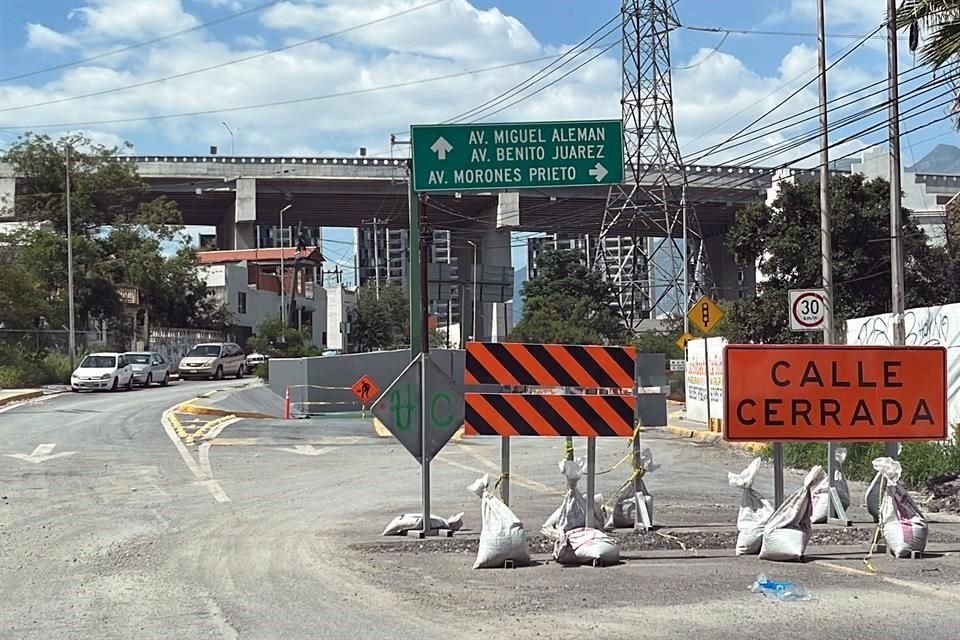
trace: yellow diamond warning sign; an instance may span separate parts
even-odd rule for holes
[[[708,295],[703,295],[690,309],[687,314],[688,319],[698,328],[705,333],[710,333],[724,316],[723,312],[713,300]]]

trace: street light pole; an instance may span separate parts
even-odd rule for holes
[[[229,132],[231,139],[231,156],[235,156],[235,144],[234,146],[235,139],[234,132],[228,125],[225,121],[221,123],[227,130]]]
[[[284,331],[281,335],[281,339],[285,342],[285,331],[286,327],[285,318],[285,283],[284,242],[285,230],[283,222],[283,214],[292,207],[292,204],[288,204],[280,210],[280,218],[279,222],[280,232],[280,280],[281,308],[280,312],[281,324]]]
[[[65,150],[66,212],[67,256],[68,294],[68,338],[69,360],[71,371],[75,368],[76,347],[75,330],[75,319],[74,274],[72,231],[70,162],[70,147],[68,143]]]
[[[473,248],[473,261],[472,278],[473,282],[472,293],[472,335],[473,341],[478,341],[477,326],[477,253],[478,249],[477,244],[472,241],[468,240],[467,241]]]

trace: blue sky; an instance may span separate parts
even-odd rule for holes
[[[372,154],[388,152],[390,132],[401,132],[411,123],[439,122],[482,103],[528,77],[548,62],[526,64],[454,79],[348,97],[224,113],[217,110],[368,88],[554,55],[574,45],[618,13],[621,0],[447,0],[341,35],[238,63],[234,61],[423,5],[430,0],[284,0],[261,8],[268,0],[0,0],[0,78],[32,74],[0,82],[0,145],[10,144],[26,128],[54,134],[80,129],[105,144],[133,143],[135,154],[203,154],[211,144],[228,153],[231,138],[221,122],[234,128],[237,154],[342,155],[366,146]],[[789,156],[764,157],[762,149],[816,126],[811,120],[785,131],[774,130],[750,146],[727,150],[720,143],[814,77],[816,60],[815,0],[678,0],[677,9],[682,26],[671,34],[677,133],[685,158],[699,158],[715,144],[722,147],[700,161],[717,164],[752,150],[765,166],[787,161]],[[534,97],[493,116],[493,121],[619,117],[619,46],[608,53]],[[877,29],[883,18],[880,0],[827,0],[827,51],[832,61],[859,37]],[[874,38],[848,56],[828,76],[829,94],[834,98],[885,77],[885,41]],[[938,143],[959,142],[947,121],[905,136],[904,161],[911,164]],[[34,72],[150,40],[252,8],[251,13],[147,46],[42,73]],[[834,133],[834,141],[851,135],[843,154],[884,139],[885,130],[863,136],[852,135],[879,117]],[[774,120],[816,105],[816,86],[810,85],[776,111]],[[352,262],[346,230],[330,230],[328,253],[339,262]],[[904,122],[904,132],[944,115],[942,107]],[[222,63],[217,69],[133,88],[114,90]],[[212,110],[209,115],[137,121],[142,117]],[[704,32],[689,27],[775,32],[781,35]],[[909,69],[915,61],[902,42],[900,69]],[[836,117],[881,99],[879,95],[837,112]],[[808,143],[791,153],[798,158],[816,149]],[[133,122],[87,125],[77,123],[120,119]],[[525,262],[523,247],[516,247],[515,266]],[[933,91],[924,99],[935,105],[939,91]],[[929,78],[917,69],[915,83]],[[76,96],[95,92],[107,93],[82,99]],[[17,109],[55,100],[59,103]]]

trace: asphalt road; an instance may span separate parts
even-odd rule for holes
[[[731,550],[629,552],[618,567],[561,569],[541,553],[538,566],[513,570],[472,570],[473,553],[445,553],[413,541],[402,551],[378,551],[379,533],[394,515],[419,509],[419,466],[395,440],[377,437],[368,421],[335,419],[302,421],[245,420],[229,424],[200,446],[186,446],[161,420],[166,410],[203,392],[246,383],[189,383],[124,393],[55,396],[0,412],[0,639],[76,638],[242,638],[246,639],[425,638],[629,637],[690,638],[701,632],[714,639],[907,637],[955,639],[960,628],[960,524],[944,522],[931,525],[948,540],[929,545],[938,556],[918,561],[875,559],[876,575],[864,571],[862,546],[812,548],[805,564],[778,564],[733,557]],[[650,432],[644,436],[661,467],[646,479],[656,499],[655,519],[682,539],[685,526],[728,531],[734,522],[739,495],[726,484],[726,471],[739,471],[750,459],[742,453]],[[433,465],[434,512],[443,516],[465,510],[465,541],[479,530],[479,501],[465,486],[485,471],[496,476],[499,443],[487,440],[451,443]],[[563,482],[557,470],[561,441],[528,439],[513,443],[512,505],[532,534],[559,503]],[[815,593],[815,601],[795,603],[770,603],[746,589],[758,573],[799,581]],[[622,438],[598,443],[599,468],[608,469],[626,452]],[[627,477],[624,467],[598,477],[597,489],[608,496]],[[756,483],[761,492],[772,482],[766,468]],[[788,475],[787,491],[799,485],[799,474]],[[854,487],[854,502],[858,502],[864,487]],[[862,510],[852,509],[854,519],[865,520]]]

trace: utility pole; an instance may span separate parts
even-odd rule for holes
[[[889,106],[888,127],[890,162],[890,230],[891,246],[890,250],[892,299],[892,340],[894,345],[905,345],[904,308],[904,283],[901,211],[900,142],[897,48],[896,0],[887,0],[888,90]],[[898,455],[898,442],[889,441],[885,443],[886,456],[896,459]]]
[[[280,283],[281,305],[281,324],[283,331],[281,334],[281,342],[285,342],[285,331],[286,327],[285,318],[285,268],[284,255],[285,241],[284,243],[285,230],[283,222],[283,214],[292,207],[292,203],[281,208],[279,216],[280,238]]]
[[[828,135],[826,66],[824,0],[818,0],[818,63],[820,168],[821,250],[822,274],[822,286],[826,293],[823,334],[823,344],[835,344],[833,269],[831,208],[829,182],[829,144]],[[827,450],[828,498],[828,522],[846,526],[850,524],[843,509],[839,496],[835,488],[836,462],[836,444],[829,441]]]
[[[65,151],[65,159],[66,223],[67,249],[68,301],[68,338],[69,360],[71,371],[75,369],[76,346],[75,327],[75,318],[74,273],[72,229],[70,161],[70,146],[68,142]]]
[[[467,243],[473,247],[472,280],[472,323],[471,327],[472,341],[478,341],[477,322],[478,315],[477,308],[478,298],[477,287],[478,277],[477,270],[478,264],[477,257],[478,245],[474,242],[467,239]]]
[[[380,273],[379,269],[380,265],[379,258],[379,242],[378,229],[377,225],[378,221],[376,217],[373,218],[373,228],[374,232],[373,236],[374,244],[375,278],[375,287],[377,300],[380,300]]]

